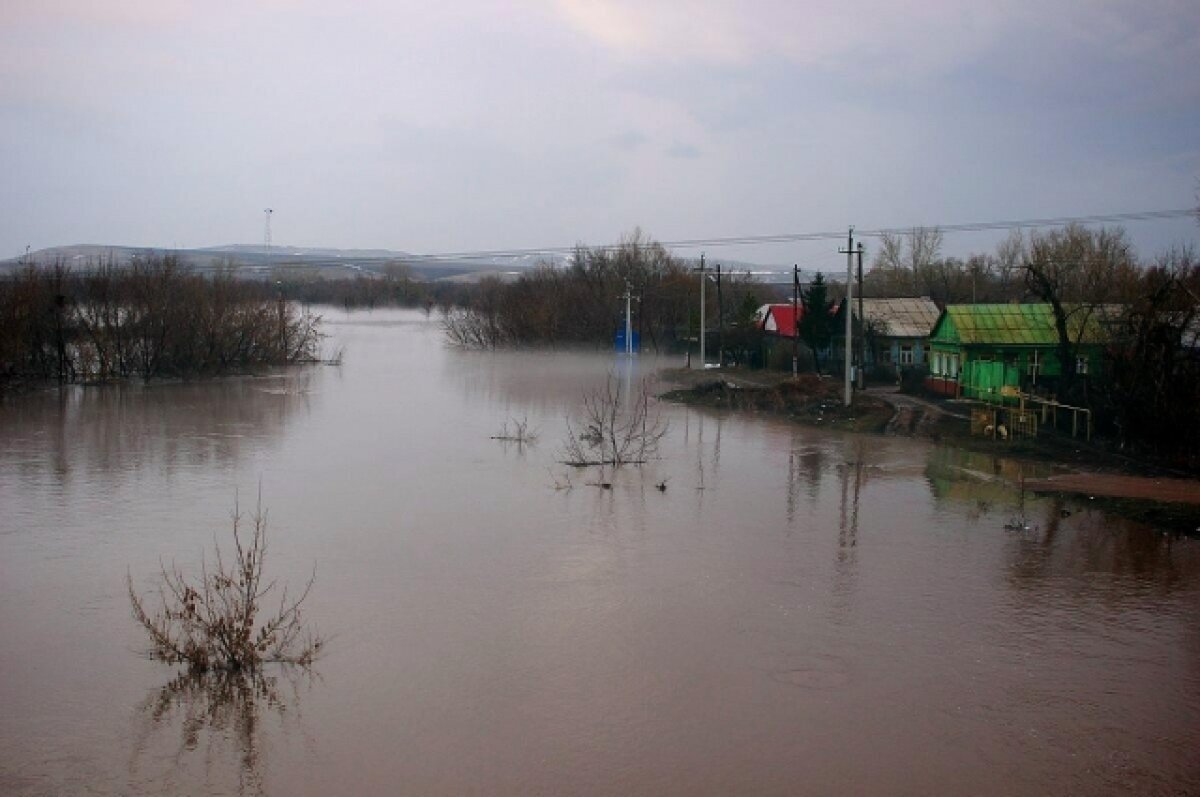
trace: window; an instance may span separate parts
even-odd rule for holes
[[[913,346],[910,344],[903,344],[900,348],[899,364],[903,366],[906,365],[912,365],[914,362],[914,355]]]
[[[1088,357],[1080,355],[1076,357],[1075,372],[1079,375],[1088,375]]]

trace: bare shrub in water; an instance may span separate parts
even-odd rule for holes
[[[527,417],[519,420],[514,417],[511,421],[512,425],[510,429],[509,421],[505,421],[501,428],[491,439],[503,442],[515,443],[519,445],[531,445],[537,442],[538,436],[537,430],[530,430]]]
[[[60,262],[44,268],[28,265],[0,279],[0,382],[57,378],[60,382],[100,382],[137,376],[148,380],[236,372],[270,366],[315,362],[321,345],[320,318],[291,303],[280,301],[265,284],[238,278],[232,265],[210,274],[194,271],[173,255],[153,256],[123,266],[109,259],[87,264],[78,272]]]
[[[667,423],[650,411],[650,392],[648,382],[643,378],[636,393],[623,399],[618,379],[610,373],[603,388],[585,394],[582,418],[575,422],[567,420],[567,437],[564,442],[563,463],[575,467],[635,464],[641,464],[657,454],[658,444],[668,431]]]
[[[215,546],[215,561],[202,564],[199,579],[188,578],[176,565],[161,567],[161,581],[158,588],[159,605],[148,607],[146,600],[135,591],[131,574],[126,577],[134,618],[149,633],[153,655],[168,662],[186,665],[191,672],[201,673],[212,670],[255,671],[266,661],[310,665],[325,644],[323,639],[305,626],[300,608],[310,592],[315,576],[310,578],[298,596],[292,597],[285,586],[279,590],[279,602],[272,613],[263,611],[277,583],[263,578],[267,544],[267,517],[260,504],[250,518],[252,529],[248,533],[242,529],[243,515],[235,508],[233,519],[234,558],[228,561],[219,546]]]

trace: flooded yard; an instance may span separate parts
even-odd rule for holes
[[[1050,476],[1048,469],[903,438],[833,433],[774,419],[660,405],[669,429],[654,462],[599,475],[559,464],[566,417],[611,373],[630,383],[676,362],[645,357],[629,370],[611,354],[461,352],[444,347],[435,315],[328,312],[329,348],[345,347],[345,363],[260,377],[52,391],[6,398],[0,412],[0,794],[1108,794],[1200,793],[1200,544],[1092,510],[1087,501],[1017,494],[1017,479]],[[218,683],[172,682],[175,671],[144,656],[147,641],[130,616],[125,577],[150,590],[161,560],[192,569],[228,533],[234,501],[251,506],[260,485],[271,528],[269,569],[282,581],[302,584],[317,567],[308,616],[331,641],[312,672],[278,669],[251,695]],[[511,419],[526,420],[539,436],[532,446],[490,439]]]

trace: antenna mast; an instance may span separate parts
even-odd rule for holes
[[[264,210],[265,218],[265,242],[267,270],[270,271],[271,267],[271,219],[273,212],[273,208],[267,208]]]

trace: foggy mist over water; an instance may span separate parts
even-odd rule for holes
[[[676,361],[643,356],[629,369],[609,352],[459,352],[445,347],[435,316],[391,311],[326,315],[333,347],[345,346],[345,364],[254,377],[35,392],[0,405],[0,793],[420,793],[1105,793],[1186,792],[1200,787],[1200,546],[1072,503],[1028,497],[1029,532],[1004,529],[1019,503],[1013,480],[1045,469],[901,438],[836,434],[768,418],[659,406],[671,428],[656,462],[606,475],[613,488],[599,489],[595,473],[570,471],[573,489],[554,489],[565,418],[611,372],[631,383]],[[227,532],[233,502],[251,503],[260,483],[272,530],[269,569],[284,582],[302,582],[317,565],[309,617],[333,641],[312,675],[269,669],[270,685],[250,696],[216,683],[172,682],[171,668],[138,655],[146,643],[130,617],[124,574],[148,589],[161,559],[190,567]],[[529,447],[489,439],[511,418],[527,419],[540,438]]]

